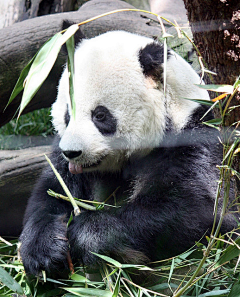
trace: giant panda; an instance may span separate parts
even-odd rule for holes
[[[57,133],[51,156],[52,162],[64,180],[73,196],[85,200],[105,201],[107,206],[96,211],[82,209],[80,216],[75,216],[67,228],[67,223],[73,209],[69,202],[52,197],[47,194],[48,189],[64,195],[62,188],[50,167],[43,172],[37,183],[28,203],[24,219],[24,226],[20,239],[21,245],[20,252],[26,273],[36,275],[43,270],[50,274],[67,269],[67,253],[70,252],[73,263],[91,267],[100,266],[100,258],[93,253],[107,255],[126,263],[148,263],[177,255],[189,249],[211,231],[218,175],[216,167],[219,161],[217,151],[217,137],[211,129],[201,123],[203,115],[205,121],[211,119],[211,114],[206,112],[207,108],[194,101],[185,99],[196,99],[209,100],[208,92],[195,85],[201,83],[200,78],[187,62],[172,50],[168,50],[166,70],[166,93],[164,87],[163,45],[153,39],[122,31],[111,31],[90,39],[83,38],[75,49],[75,88],[76,116],[72,114],[69,92],[69,78],[66,66],[59,83],[57,99],[52,108],[53,123]],[[229,214],[224,218],[221,233],[229,231],[237,226],[233,215]],[[222,210],[219,204],[217,219]]]

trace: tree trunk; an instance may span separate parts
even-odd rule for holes
[[[209,70],[217,73],[217,76],[212,76],[212,79],[208,76],[204,76],[205,83],[226,84],[233,85],[240,73],[240,4],[239,0],[183,0],[188,13],[188,17],[191,27],[195,44],[196,44]],[[224,124],[228,126],[232,125],[240,120],[240,108],[236,107],[224,120]],[[232,106],[236,106],[240,105],[240,93],[238,92],[234,97],[231,103]],[[239,158],[235,158],[234,168],[239,172]],[[237,197],[240,189],[239,185],[239,181],[237,181],[238,187],[236,193]],[[216,96],[216,92],[215,94],[210,94],[211,97]]]
[[[206,83],[227,84],[233,84],[240,73],[240,4],[239,0],[184,0],[185,5],[188,13],[188,17],[191,27],[195,43],[200,51],[207,65],[209,70],[217,73],[217,76],[213,76],[213,82],[208,76],[204,78]],[[234,113],[232,113],[232,122],[239,120],[240,110],[236,109]],[[239,104],[239,94],[236,95],[233,104]]]

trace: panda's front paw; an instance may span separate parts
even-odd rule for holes
[[[86,212],[82,212],[77,218],[75,216],[68,229],[68,236],[70,247],[70,251],[73,262],[82,264],[92,268],[101,263],[101,259],[97,256],[93,254],[96,253],[106,255],[111,255],[116,254],[124,248],[129,241],[126,235],[126,231],[121,222],[117,217],[109,213],[100,211],[92,212]]]
[[[96,265],[99,259],[99,258],[92,253],[93,252],[98,253],[100,246],[99,241],[99,237],[94,231],[94,222],[90,223],[91,219],[86,217],[84,212],[79,215],[79,216],[75,217],[68,228],[68,238],[70,246],[70,252],[73,262],[76,263],[81,264],[92,267]]]
[[[40,226],[36,229],[36,225],[32,225],[29,221],[25,226],[20,238],[21,245],[20,246],[20,254],[25,270],[27,274],[35,275],[39,275],[40,271],[45,271],[51,275],[60,275],[67,270],[68,270],[67,255],[69,248],[68,241],[66,237],[67,230],[65,222],[60,218],[55,220],[51,220],[51,224]]]

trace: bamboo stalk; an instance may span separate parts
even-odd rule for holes
[[[75,199],[73,197],[66,185],[59,173],[57,171],[52,163],[49,158],[45,155],[45,157],[52,169],[61,185],[63,189],[70,201],[73,207],[75,216],[77,216],[81,213],[80,209],[77,204]]]
[[[66,201],[71,202],[69,198],[69,197],[53,192],[55,191],[49,190],[47,192],[49,195],[58,199],[62,199]],[[88,210],[96,211],[96,207],[90,205],[86,203],[79,201],[78,201],[75,199],[74,199],[77,205]]]

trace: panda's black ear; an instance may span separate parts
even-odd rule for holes
[[[139,61],[143,70],[144,75],[146,76],[150,76],[155,79],[160,80],[161,80],[163,71],[163,67],[162,66],[164,59],[164,50],[163,45],[157,42],[153,42],[151,43],[146,45],[144,48],[140,49],[139,54]]]
[[[77,29],[77,31],[74,35],[75,48],[83,39],[86,39],[85,35],[84,35],[80,29],[80,27],[78,31]],[[63,20],[62,26],[62,30],[64,30],[71,26],[72,25],[76,23],[67,20]],[[66,43],[65,45],[64,43],[63,48],[63,50],[66,54],[67,52]]]

